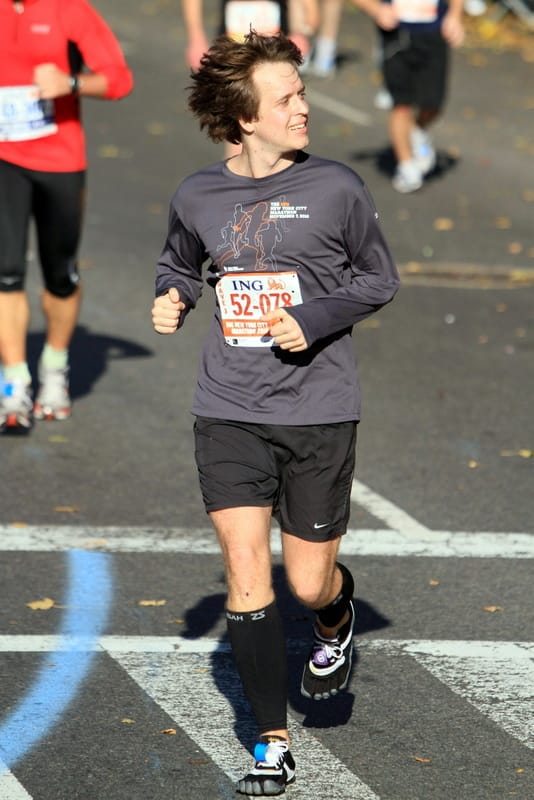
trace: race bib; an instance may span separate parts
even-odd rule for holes
[[[249,33],[251,28],[261,35],[277,35],[281,29],[281,20],[280,5],[272,0],[230,0],[225,6],[225,29],[227,35],[237,40],[241,40]]]
[[[228,345],[251,347],[271,347],[274,342],[268,332],[267,324],[260,321],[262,316],[268,312],[277,308],[294,306],[303,303],[298,276],[293,270],[288,272],[244,273],[230,273],[223,275],[217,284],[216,291],[220,309],[223,334]]]
[[[394,6],[397,10],[400,21],[408,23],[431,23],[437,20],[438,14],[438,4],[437,0],[393,0]]]
[[[0,87],[0,141],[21,141],[35,139],[54,134],[57,130],[54,113],[54,104],[52,100],[43,100],[39,98],[39,91],[35,85],[28,86]]]

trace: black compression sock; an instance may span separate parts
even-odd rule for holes
[[[354,590],[354,582],[351,572],[342,564],[337,561],[337,565],[342,575],[342,584],[341,589],[338,595],[331,603],[324,607],[315,611],[320,623],[327,628],[334,628],[340,623],[349,607],[349,604],[353,596]]]
[[[251,705],[260,732],[287,728],[287,664],[285,640],[283,625],[276,603],[272,602],[268,607],[251,612],[236,612],[228,609],[226,613],[228,632],[237,669],[241,679],[244,691]]]

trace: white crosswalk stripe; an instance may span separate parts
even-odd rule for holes
[[[215,639],[188,639],[177,637],[102,636],[88,646],[93,650],[108,653],[137,684],[151,697],[233,782],[250,766],[251,755],[237,742],[234,727],[236,710],[244,703],[231,660],[220,658],[215,679],[211,661],[228,652],[228,645]],[[386,653],[392,656],[407,655],[527,748],[534,748],[534,643],[375,639],[357,644],[360,654]],[[352,500],[385,525],[384,529],[350,530],[343,539],[342,552],[347,555],[398,557],[511,558],[534,559],[534,536],[526,533],[432,531],[358,481],[353,482]],[[0,551],[57,552],[80,549],[116,553],[164,553],[219,554],[219,549],[211,529],[71,526],[54,527],[0,525]],[[327,760],[337,780],[329,789],[329,800],[381,800],[377,794],[308,730],[290,720],[294,749],[299,751],[298,774],[306,775],[305,790],[297,782],[290,792],[294,800],[324,795],[324,787],[314,765]],[[0,653],[56,652],[71,646],[59,636],[5,635],[0,636]],[[0,800],[32,800],[31,796],[10,771],[0,763]],[[280,554],[279,536],[273,534],[273,553]],[[290,651],[302,649],[302,642],[289,642]],[[250,740],[255,733],[245,725],[243,736]],[[235,796],[232,788],[227,800]]]
[[[96,650],[108,653],[234,783],[250,765],[251,756],[236,740],[234,721],[236,711],[243,710],[244,701],[231,659],[219,659],[214,680],[213,658],[229,652],[229,646],[216,639],[189,639],[180,637],[104,636],[90,646]],[[527,747],[534,748],[533,708],[532,689],[534,682],[534,643],[377,639],[357,644],[360,654],[386,653],[392,656],[403,654],[410,656],[437,678]],[[293,800],[301,800],[324,793],[324,785],[313,765],[328,762],[337,780],[329,792],[330,800],[379,800],[379,796],[308,731],[290,720],[290,727],[295,750],[299,752],[298,771],[305,776],[305,792],[296,783],[291,792]],[[15,636],[0,636],[0,652],[54,652],[66,645],[56,636]],[[30,797],[10,772],[6,770],[0,779],[0,799],[5,800],[24,800]],[[244,738],[253,739],[253,726],[242,728]],[[302,642],[289,642],[290,650],[302,650]]]

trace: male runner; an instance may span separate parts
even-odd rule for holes
[[[296,776],[287,727],[287,672],[284,631],[273,589],[270,537],[272,515],[281,524],[283,557],[289,587],[299,601],[316,612],[313,646],[302,676],[301,693],[317,700],[331,697],[349,684],[354,618],[352,574],[337,560],[340,538],[347,531],[359,405],[359,390],[351,327],[393,299],[399,284],[397,270],[381,232],[375,207],[361,179],[345,165],[306,154],[309,109],[299,72],[301,53],[286,36],[263,37],[251,32],[242,43],[223,36],[214,42],[193,77],[188,104],[213,141],[242,142],[241,154],[186,177],[171,202],[168,236],[158,263],[152,318],[156,332],[168,335],[178,330],[202,293],[202,264],[209,258],[207,282],[215,287],[216,309],[201,359],[194,405],[197,465],[204,502],[218,537],[225,565],[228,588],[226,611],[228,632],[237,668],[258,726],[254,766],[237,784],[237,792],[254,796],[280,795]]]

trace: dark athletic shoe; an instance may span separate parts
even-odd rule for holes
[[[349,680],[352,663],[352,642],[355,614],[353,602],[351,601],[349,607],[350,618],[340,629],[337,636],[333,639],[325,639],[319,633],[317,627],[314,628],[314,643],[308,660],[304,668],[301,686],[301,693],[306,697],[317,700],[326,699],[346,688]]]
[[[286,786],[295,781],[295,762],[289,750],[288,742],[280,737],[270,736],[261,736],[260,741],[255,747],[254,752],[255,764],[252,770],[237,783],[236,789],[238,793],[254,797],[259,796],[276,796],[284,793]]]

